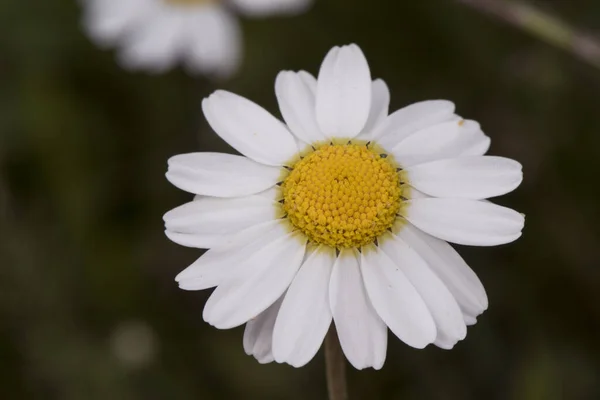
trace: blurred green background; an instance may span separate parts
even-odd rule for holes
[[[202,321],[201,312],[209,293],[180,291],[172,278],[200,255],[200,251],[176,246],[163,236],[162,213],[190,199],[190,195],[171,187],[165,179],[166,160],[174,154],[197,151],[233,151],[210,130],[201,113],[200,100],[218,87],[228,89],[258,102],[278,116],[273,86],[276,73],[282,69],[304,69],[316,74],[322,59],[331,46],[356,41],[368,56],[373,76],[386,79],[392,91],[392,110],[419,100],[441,98],[454,100],[459,114],[479,121],[492,140],[491,153],[517,159],[524,164],[525,181],[517,191],[499,201],[528,215],[523,237],[515,243],[499,247],[458,249],[486,286],[491,306],[453,351],[409,348],[391,335],[387,360],[382,372],[348,370],[352,399],[600,399],[600,224],[598,178],[600,171],[600,70],[516,28],[453,1],[319,0],[310,12],[299,17],[244,20],[245,60],[239,75],[228,81],[214,82],[185,75],[180,69],[160,76],[126,72],[116,65],[113,52],[98,49],[82,34],[78,2],[62,0],[3,0],[0,6],[0,236],[0,399],[326,399],[322,351],[302,370],[278,364],[260,365],[242,351],[242,328],[220,332]],[[576,26],[589,30],[600,29],[599,1],[535,1]]]

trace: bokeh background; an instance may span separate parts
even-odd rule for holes
[[[356,42],[365,50],[374,77],[385,78],[392,91],[392,110],[422,99],[453,99],[459,114],[479,121],[492,139],[491,153],[517,159],[524,164],[525,181],[519,189],[499,201],[528,215],[523,237],[514,244],[491,248],[458,248],[488,289],[490,308],[453,351],[409,348],[391,335],[387,360],[381,372],[348,370],[352,399],[600,399],[600,215],[599,211],[600,135],[600,69],[518,28],[455,1],[318,0],[310,12],[302,16],[243,21],[246,54],[241,72],[231,80],[216,82],[186,75],[181,69],[159,76],[124,71],[115,63],[114,52],[97,49],[81,31],[79,2],[60,0],[2,0],[0,12],[0,399],[326,399],[322,352],[302,370],[278,364],[260,365],[242,351],[242,328],[219,332],[202,321],[201,312],[210,291],[188,292],[179,290],[172,278],[200,255],[200,251],[176,246],[163,236],[162,213],[188,200],[191,196],[170,186],[164,177],[167,159],[174,154],[197,151],[233,151],[210,130],[201,113],[200,100],[218,87],[230,90],[256,101],[279,116],[272,84],[279,69],[303,69],[316,73],[324,55],[332,45]],[[600,30],[600,2],[555,0],[534,3],[583,31]]]

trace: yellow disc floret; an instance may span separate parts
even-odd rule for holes
[[[282,184],[283,196],[283,207],[292,225],[303,232],[311,241],[337,248],[356,248],[371,243],[393,225],[399,208],[402,192],[398,173],[390,157],[365,144],[349,144],[325,144],[296,163]]]

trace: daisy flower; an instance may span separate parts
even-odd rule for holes
[[[322,63],[317,80],[307,72],[282,71],[276,78],[275,91],[284,123],[253,102],[227,91],[216,91],[202,102],[203,113],[214,131],[241,154],[193,153],[174,156],[168,162],[167,178],[174,186],[197,195],[194,200],[165,214],[166,236],[180,245],[210,249],[175,278],[182,290],[216,288],[205,305],[203,319],[218,329],[227,329],[246,324],[243,342],[245,351],[262,362],[278,361],[301,367],[315,356],[333,320],[345,356],[355,368],[381,368],[386,357],[387,329],[408,345],[419,349],[431,344],[448,350],[465,337],[467,328],[488,306],[486,291],[475,274],[448,242],[481,247],[509,243],[520,237],[525,218],[520,213],[485,200],[514,190],[522,180],[522,165],[510,159],[485,155],[491,142],[477,122],[456,116],[453,102],[440,100],[417,102],[388,115],[389,90],[381,79],[372,81],[369,66],[359,46],[333,47]]]
[[[95,42],[102,47],[120,47],[119,60],[123,66],[133,69],[145,69],[156,72],[162,72],[169,69],[179,62],[183,63],[190,72],[226,76],[234,72],[238,66],[241,56],[241,33],[233,11],[256,17],[274,14],[297,13],[306,10],[313,0],[83,0],[84,10],[84,28]]]

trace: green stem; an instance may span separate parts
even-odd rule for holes
[[[486,14],[491,15],[527,32],[550,44],[569,52],[580,59],[600,69],[600,44],[599,39],[585,33],[576,27],[569,24],[565,21],[531,4],[516,0],[456,0],[456,1]]]

